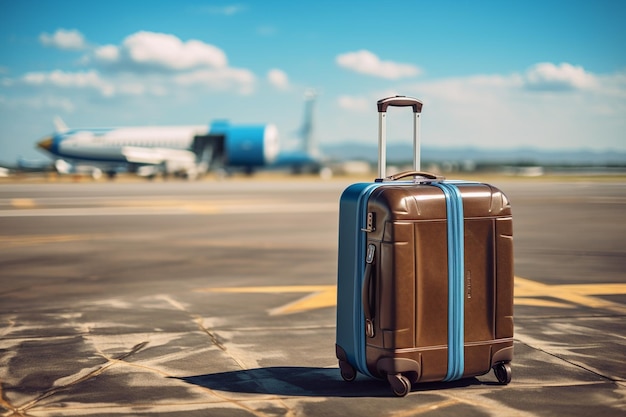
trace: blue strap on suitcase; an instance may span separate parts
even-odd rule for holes
[[[447,212],[447,238],[448,260],[448,370],[444,381],[451,381],[460,379],[464,372],[464,219],[462,197],[458,188],[453,184],[442,182],[434,182],[433,185],[441,189],[445,195]]]

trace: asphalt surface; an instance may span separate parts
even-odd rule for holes
[[[513,204],[516,269],[515,316],[515,354],[511,384],[499,386],[493,373],[452,383],[416,384],[406,398],[396,398],[385,381],[360,376],[350,384],[341,379],[334,353],[338,198],[350,181],[268,181],[256,179],[215,182],[161,182],[0,184],[0,416],[146,416],[468,416],[626,416],[626,182],[585,180],[558,182],[540,179],[491,181],[507,193]]]

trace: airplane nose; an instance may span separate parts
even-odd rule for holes
[[[38,147],[47,151],[51,151],[53,142],[53,138],[52,137],[48,137],[38,142],[37,145]]]

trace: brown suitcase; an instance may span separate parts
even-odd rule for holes
[[[446,234],[446,205],[441,190],[430,185],[398,186],[387,185],[374,191],[368,200],[368,214],[372,212],[377,224],[367,236],[367,246],[373,245],[379,257],[373,260],[370,279],[365,277],[364,297],[369,305],[371,317],[366,313],[365,321],[371,320],[373,328],[366,340],[366,365],[375,376],[406,374],[412,382],[444,380],[448,369],[448,304],[449,300]],[[513,289],[512,222],[510,206],[504,194],[492,186],[481,184],[457,185],[463,195],[465,248],[464,289],[464,368],[462,377],[482,375],[501,362],[509,363],[512,359],[513,333]],[[509,376],[504,376],[502,382],[508,382]]]
[[[351,382],[358,371],[370,376],[388,379],[396,396],[405,396],[414,382],[449,381],[486,374],[493,368],[499,382],[506,385],[511,379],[510,361],[513,355],[513,256],[511,207],[505,195],[492,185],[470,182],[443,181],[435,177],[422,178],[414,171],[370,184],[356,184],[345,190],[340,207],[340,234],[336,349],[343,378]],[[458,201],[458,224],[451,226],[451,202],[456,197]],[[341,223],[351,223],[350,217],[357,217],[356,226]],[[394,99],[399,101],[404,107],[410,98]],[[354,252],[358,261],[345,260]],[[411,181],[401,181],[407,177],[415,178]],[[359,229],[359,218],[364,224]],[[450,190],[458,194],[451,197]],[[360,212],[352,215],[348,211]],[[360,296],[360,300],[349,300]]]

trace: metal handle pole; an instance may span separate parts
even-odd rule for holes
[[[413,151],[414,149],[413,167],[415,171],[421,171],[421,156],[420,151],[421,147],[420,140],[420,113],[415,112],[414,115],[414,123],[413,130],[414,132]]]
[[[379,112],[379,133],[378,156],[378,176],[377,178],[381,179],[385,178],[386,174],[386,112]]]

